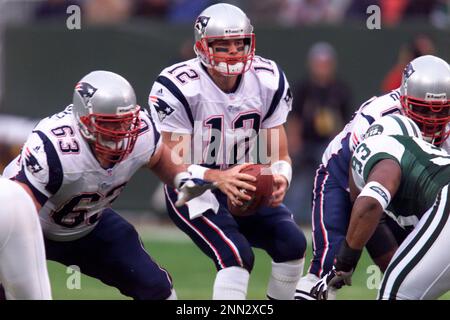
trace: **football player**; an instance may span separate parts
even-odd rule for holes
[[[450,97],[450,68],[447,62],[435,56],[428,55],[417,58],[410,62],[404,70],[401,87],[382,96],[371,98],[362,105],[339,135],[334,138],[325,151],[322,159],[322,163],[317,170],[314,182],[312,210],[313,250],[313,257],[307,275],[301,278],[295,295],[295,299],[310,299],[309,292],[314,284],[331,269],[335,255],[343,240],[350,220],[351,204],[348,183],[348,174],[352,152],[370,125],[379,118],[391,114],[405,114],[416,122],[420,129],[425,140],[443,148],[449,151],[449,118],[448,97]],[[367,244],[368,253],[383,272],[399,244],[407,235],[412,227],[405,222],[401,228],[388,217],[383,217],[371,240]],[[334,297],[333,289],[329,293],[330,300]]]
[[[176,192],[170,185],[165,188],[167,209],[172,219],[214,263],[217,270],[213,291],[213,299],[245,299],[250,274],[254,264],[254,254],[251,247],[263,248],[272,257],[272,269],[266,296],[272,299],[293,299],[296,284],[302,272],[306,242],[305,237],[294,221],[292,214],[282,203],[292,175],[291,161],[288,153],[286,137],[283,125],[291,108],[292,96],[287,79],[279,66],[273,61],[255,55],[255,36],[249,19],[242,10],[233,5],[220,3],[206,8],[197,18],[194,26],[196,58],[165,68],[157,78],[151,90],[148,103],[158,113],[164,143],[180,153],[190,165],[189,170],[194,176],[216,184],[219,190],[214,191],[215,199],[201,214],[191,215],[188,207],[175,208]],[[275,185],[271,205],[260,208],[256,214],[246,217],[233,217],[227,207],[227,197],[236,205],[241,205],[251,198],[244,192],[255,188],[249,183],[255,178],[239,172],[251,161],[252,153],[262,135],[267,136],[267,140],[260,139],[259,147],[270,150],[272,155],[266,163],[271,164]]]
[[[351,284],[351,277],[364,247],[374,232],[384,211],[388,211],[399,224],[406,223],[413,225],[414,229],[403,242],[394,255],[384,274],[378,297],[380,299],[436,299],[450,289],[450,273],[448,269],[450,262],[450,254],[447,247],[450,239],[450,155],[444,150],[426,142],[419,138],[412,137],[404,130],[402,135],[393,135],[377,134],[362,141],[353,154],[350,181],[350,194],[354,203],[346,236],[338,250],[333,268],[313,287],[311,294],[319,299],[326,299],[329,287],[337,288]],[[380,132],[381,123],[374,123],[374,131]],[[449,103],[443,103],[442,108],[449,108]]]
[[[192,179],[185,165],[175,165],[180,159],[161,143],[160,135],[148,113],[137,105],[134,90],[127,80],[117,74],[106,71],[94,71],[82,78],[75,87],[72,104],[63,111],[40,121],[24,144],[20,157],[6,168],[5,173],[23,186],[34,200],[44,233],[47,258],[68,265],[77,265],[82,273],[98,279],[106,284],[117,288],[123,294],[136,299],[172,299],[176,297],[169,274],[154,261],[144,248],[135,228],[111,208],[111,204],[119,195],[134,173],[141,167],[149,167],[162,181],[179,188],[180,205],[204,191],[208,186],[197,179]]]
[[[51,289],[48,276],[43,238],[38,216],[34,203],[27,193],[19,184],[4,178],[0,178],[0,200],[2,204],[0,208],[0,281],[5,291],[5,295],[6,299],[35,300],[47,300],[51,299]]]

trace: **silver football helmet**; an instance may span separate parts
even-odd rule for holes
[[[95,151],[97,157],[101,158],[114,163],[121,161],[132,151],[138,135],[140,124],[139,112],[140,108],[136,103],[136,98],[134,90],[127,80],[115,73],[106,71],[94,71],[83,77],[76,85],[73,96],[73,114],[78,123],[80,131],[83,137],[91,143]]]
[[[252,26],[249,19],[243,11],[237,7],[229,4],[219,3],[206,8],[198,17],[195,22],[194,29],[195,41],[194,50],[201,61],[206,67],[213,68],[224,75],[235,75],[242,74],[250,68],[255,52],[255,37]],[[244,39],[244,51],[242,56],[234,57],[230,55],[226,57],[216,55],[213,51],[211,43],[216,40],[231,40],[234,39]]]
[[[450,116],[450,67],[447,62],[437,57],[430,55],[426,55],[417,58],[411,61],[404,70],[400,90],[402,107],[405,114],[416,122],[421,130],[425,140],[436,145],[441,145],[450,134],[449,126]]]

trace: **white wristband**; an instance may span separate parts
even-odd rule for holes
[[[383,209],[384,210],[386,209],[389,204],[391,200],[391,196],[389,191],[381,184],[375,181],[372,181],[365,185],[360,194],[359,193],[358,198],[364,196],[373,198],[379,202]]]
[[[188,167],[188,172],[190,172],[193,178],[204,179],[205,172],[210,169],[205,167],[198,165],[193,164]]]
[[[177,189],[179,189],[181,182],[183,179],[187,179],[191,178],[191,174],[188,172],[184,171],[179,173],[174,177],[174,187]]]
[[[292,167],[290,163],[286,161],[282,160],[274,162],[271,166],[271,169],[274,174],[282,175],[286,178],[288,183],[288,188],[291,183],[292,177]]]

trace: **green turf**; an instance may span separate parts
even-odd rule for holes
[[[145,246],[155,260],[169,271],[173,279],[175,288],[179,299],[210,299],[212,295],[212,289],[215,273],[215,269],[212,262],[196,247],[190,241],[171,241],[158,239],[145,242]],[[80,289],[68,289],[67,283],[72,286],[77,284],[72,273],[68,273],[67,268],[57,263],[49,262],[49,270],[52,286],[54,299],[127,299],[116,289],[105,285],[95,279],[81,274]],[[357,270],[353,276],[353,285],[339,290],[338,299],[376,299],[376,289],[369,289],[367,283],[371,285],[376,284],[376,277],[372,271],[367,269],[372,263],[365,252],[361,259]],[[248,299],[265,299],[266,288],[270,272],[270,259],[265,252],[255,249],[255,266],[251,276],[248,293]],[[309,246],[306,260],[308,263],[311,255]],[[450,295],[448,293],[444,298],[450,299]]]

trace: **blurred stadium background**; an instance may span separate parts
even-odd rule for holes
[[[291,153],[295,163],[295,178],[287,198],[287,204],[306,233],[310,233],[310,196],[314,169],[327,142],[338,132],[364,100],[398,86],[402,68],[406,62],[419,55],[431,53],[450,61],[450,0],[236,0],[227,2],[241,7],[251,19],[255,28],[257,54],[275,60],[287,74],[294,96],[294,106],[288,125]],[[154,80],[163,68],[173,63],[193,57],[193,22],[201,9],[219,1],[199,0],[0,0],[0,169],[18,153],[21,145],[38,119],[60,111],[70,103],[74,84],[89,71],[101,69],[117,72],[129,80],[134,87],[141,105],[147,105],[147,96]],[[163,197],[159,183],[149,172],[142,170],[129,184],[113,206],[138,226],[147,248],[155,259],[172,274],[179,297],[183,299],[210,299],[214,273],[212,263],[180,232],[172,227],[165,214]],[[83,275],[80,290],[70,290],[65,286],[68,275],[65,267],[49,263],[55,299],[123,298],[117,291]],[[376,296],[376,290],[367,289],[369,259],[365,256],[360,265],[352,287],[343,290],[338,298],[371,299]],[[249,298],[264,299],[266,282],[269,276],[269,257],[257,250],[257,263],[250,283]],[[81,28],[72,30],[66,27],[71,14],[66,12],[69,5],[78,5],[81,9]],[[368,30],[367,22],[374,12],[366,12],[369,5],[378,5],[381,10],[381,29]]]

